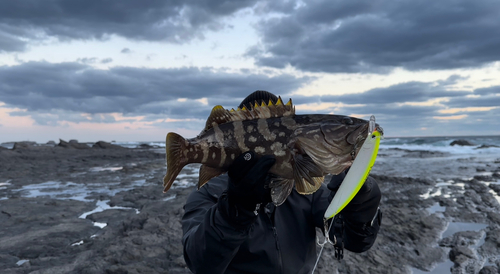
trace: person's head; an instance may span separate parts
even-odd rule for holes
[[[263,101],[266,105],[270,99],[273,103],[277,103],[278,99],[279,98],[275,95],[267,91],[261,90],[257,90],[249,95],[240,103],[239,108],[243,108],[244,105],[247,109],[252,109],[256,100],[260,105]]]

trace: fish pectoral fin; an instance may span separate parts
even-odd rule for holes
[[[305,194],[311,194],[317,191],[321,186],[324,180],[324,177],[312,177],[312,179],[314,183],[314,185],[310,182],[305,179],[301,179],[303,180],[295,184],[297,192],[304,195]]]
[[[220,175],[224,173],[226,171],[217,168],[213,168],[206,165],[201,165],[199,172],[199,176],[198,189],[199,189],[207,182],[211,179]]]
[[[294,180],[292,179],[278,178],[274,178],[269,185],[270,188],[271,186],[271,196],[273,203],[277,206],[283,204],[286,199],[290,194],[293,188],[294,184]]]
[[[312,186],[316,186],[317,179],[314,178],[323,176],[323,172],[322,168],[315,163],[307,154],[295,154],[293,157],[293,175],[296,183],[305,181],[312,185]]]

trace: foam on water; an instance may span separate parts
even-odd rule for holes
[[[187,188],[192,187],[197,185],[197,183],[192,180],[183,179],[179,180],[176,179],[173,183],[173,188]]]
[[[143,144],[148,145],[153,147],[164,148],[165,148],[165,142],[159,141],[142,142],[130,141],[123,141],[119,142],[112,142],[113,144],[128,148],[138,148]]]

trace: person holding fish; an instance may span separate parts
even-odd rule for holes
[[[381,128],[373,122],[346,116],[334,115],[296,115],[291,102],[284,104],[279,97],[265,91],[256,91],[244,99],[237,110],[226,110],[219,106],[214,107],[204,130],[195,138],[185,139],[174,133],[167,134],[167,173],[164,179],[164,191],[168,190],[184,165],[191,163],[201,163],[198,189],[190,195],[184,207],[185,213],[182,219],[184,258],[192,273],[311,273],[317,263],[316,244],[316,228],[322,228],[334,243],[337,258],[342,258],[344,248],[353,252],[363,252],[371,248],[375,241],[381,224],[382,215],[379,209],[381,193],[376,180],[371,177],[364,177],[354,193],[335,214],[334,220],[326,223],[325,214],[332,199],[336,200],[349,167],[357,170],[353,163],[365,141],[374,131],[379,138],[383,133]],[[329,183],[323,183],[325,174],[333,174]]]

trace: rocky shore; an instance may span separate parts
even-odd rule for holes
[[[161,185],[165,170],[165,155],[162,150],[145,146],[134,149],[123,148],[103,142],[90,145],[62,141],[58,144],[39,146],[27,143],[20,143],[11,149],[0,149],[0,273],[190,273],[185,264],[182,253],[180,220],[185,200],[193,189],[197,174],[196,168],[185,169],[182,177],[167,194],[163,194]],[[383,225],[376,243],[368,252],[357,254],[346,251],[344,261],[334,260],[332,247],[326,246],[316,273],[430,273],[499,273],[500,265],[500,158],[470,171],[472,178],[459,177],[446,180],[387,175],[383,169],[375,169],[372,175],[378,180],[383,194],[381,209],[383,213]],[[409,151],[397,151],[398,157],[411,158],[442,157],[427,152]],[[457,170],[464,166],[475,159],[462,159],[461,164],[456,166]],[[392,157],[382,152],[380,158]]]

